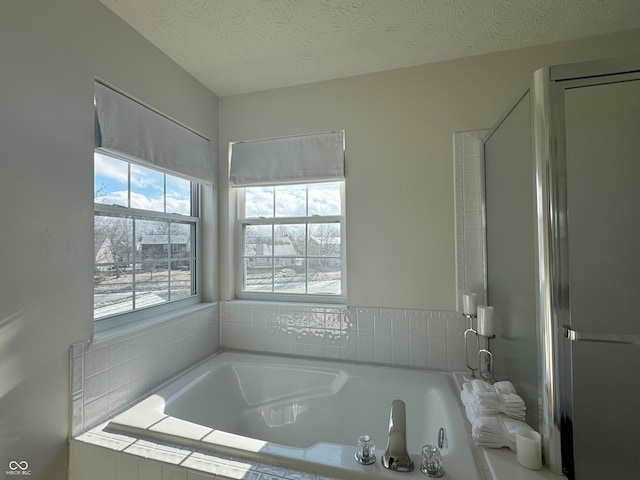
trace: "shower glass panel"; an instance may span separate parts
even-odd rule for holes
[[[488,303],[494,306],[494,313],[496,337],[491,343],[491,349],[494,354],[494,373],[497,379],[510,379],[526,403],[526,420],[533,428],[538,429],[538,373],[535,289],[534,226],[534,176],[531,152],[531,115],[530,96],[528,92],[489,135],[484,144],[485,205]]]
[[[640,196],[637,189],[640,176],[640,81],[636,80],[566,89],[565,94],[568,244],[571,327],[574,331],[597,336],[620,335],[623,340],[632,335],[640,336],[636,302],[640,285]],[[573,417],[573,449],[576,479],[583,480],[606,478],[638,478],[640,467],[637,445],[639,422],[637,400],[640,390],[635,379],[640,361],[640,349],[637,345],[600,342],[574,342],[571,346]]]

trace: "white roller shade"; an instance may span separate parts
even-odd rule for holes
[[[231,144],[231,153],[229,178],[231,185],[237,187],[266,184],[304,183],[344,178],[344,131],[322,133],[239,142]]]
[[[211,147],[209,140],[148,107],[96,81],[95,86],[96,116],[96,147],[139,160],[159,169],[202,182],[209,183],[213,181],[214,171]]]

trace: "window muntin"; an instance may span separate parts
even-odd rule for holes
[[[319,183],[247,187],[239,189],[241,253],[238,297],[259,298],[280,297],[293,300],[308,300],[341,301],[344,297],[344,228],[343,203],[344,181]]]
[[[195,296],[197,292],[196,277],[196,241],[199,225],[198,210],[199,187],[196,183],[97,151],[94,155],[95,174],[94,179],[94,253],[95,257],[94,278],[94,319],[98,320],[139,310],[146,307],[165,304]]]

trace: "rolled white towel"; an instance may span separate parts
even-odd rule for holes
[[[473,392],[495,392],[496,390],[494,386],[486,381],[478,379],[474,379],[470,381],[472,388]]]
[[[526,407],[522,398],[517,394],[511,382],[506,381],[498,382],[498,388],[483,380],[475,379],[470,382],[464,382],[461,394],[461,400],[465,407],[472,408],[480,415],[492,415],[501,413],[518,420],[524,420],[526,413]]]
[[[516,452],[516,430],[521,427],[526,429],[533,430],[534,429],[523,421],[518,420],[511,418],[505,416],[502,420],[508,432],[509,438],[509,442],[507,446],[512,450]]]
[[[485,416],[475,416],[471,422],[472,430],[472,438],[475,445],[483,447],[496,448],[507,447],[514,451],[516,450],[516,430],[521,427],[531,429],[529,425],[521,421],[510,418],[502,414],[497,415]]]
[[[473,402],[475,398],[470,384],[471,383],[467,382],[463,384],[463,388],[461,392],[461,400],[463,404],[465,407]]]
[[[493,386],[495,390],[499,393],[504,394],[517,393],[514,386],[513,385],[510,381],[497,381]]]

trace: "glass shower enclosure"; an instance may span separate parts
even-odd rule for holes
[[[555,473],[564,473],[569,479],[634,478],[640,473],[637,437],[640,432],[640,383],[636,379],[640,361],[640,320],[636,314],[640,284],[640,56],[542,68],[533,74],[531,87],[486,138],[484,146],[485,212],[488,302],[495,307],[496,339],[492,341],[495,377],[511,379],[527,404],[527,421],[542,434],[544,463]]]

